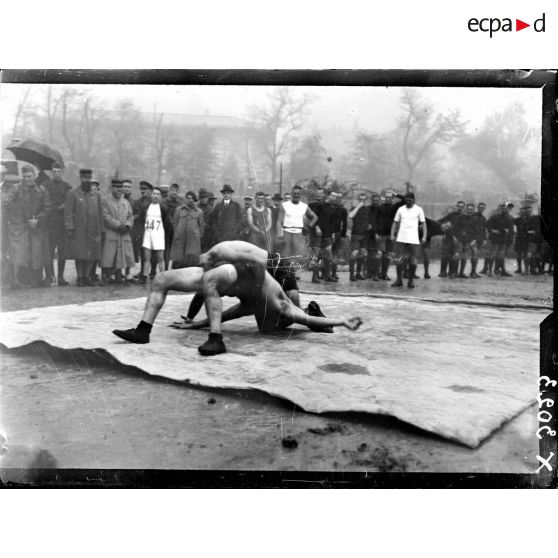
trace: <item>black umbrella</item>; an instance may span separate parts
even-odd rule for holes
[[[17,160],[28,162],[36,166],[41,170],[51,170],[53,162],[57,162],[64,166],[62,155],[56,150],[43,143],[30,139],[19,141],[6,148],[13,153]]]

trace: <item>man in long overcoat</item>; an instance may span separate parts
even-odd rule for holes
[[[10,260],[15,272],[14,286],[42,286],[42,270],[48,263],[49,253],[48,236],[46,226],[46,220],[50,207],[50,199],[47,191],[35,182],[35,169],[31,166],[27,165],[22,168],[22,183],[12,194],[6,208],[6,216]]]
[[[101,206],[101,199],[98,193],[91,190],[92,171],[88,169],[80,169],[80,176],[81,185],[68,192],[64,209],[65,219],[65,225],[67,233],[67,259],[75,259],[77,275],[77,286],[94,286],[89,278],[92,266],[97,261],[101,259],[101,248],[102,242],[101,235],[103,231],[103,218]]]
[[[123,183],[118,179],[112,179],[111,184],[111,194],[102,198],[103,223],[105,232],[105,237],[102,252],[101,265],[103,269],[114,270],[115,279],[108,282],[115,284],[128,285],[127,281],[122,275],[122,270],[134,265],[134,256],[132,244],[131,231],[133,223],[132,209],[129,203],[123,196]]]
[[[210,226],[212,233],[212,239],[211,244],[214,245],[220,242],[239,239],[241,233],[245,226],[243,210],[239,204],[232,200],[233,189],[230,185],[225,184],[220,192],[224,195],[222,201],[215,205],[215,207],[210,216]]]
[[[173,221],[174,228],[173,237],[170,254],[170,258],[173,263],[173,269],[196,266],[199,266],[199,257],[201,253],[201,241],[203,237],[205,226],[203,212],[196,206],[197,197],[193,191],[187,192],[185,202],[178,206],[175,211]]]
[[[46,189],[49,195],[51,203],[51,208],[47,220],[47,225],[50,249],[49,260],[47,268],[47,278],[52,284],[54,281],[54,251],[57,250],[57,282],[58,286],[65,286],[69,284],[64,278],[65,262],[66,254],[65,256],[66,235],[64,217],[64,206],[67,194],[73,187],[62,179],[63,169],[61,163],[55,162],[52,167],[52,178],[48,178],[42,183],[42,187]]]

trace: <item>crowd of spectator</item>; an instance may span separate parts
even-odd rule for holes
[[[91,169],[79,170],[80,185],[74,188],[63,179],[63,168],[55,162],[49,176],[45,174],[39,184],[33,165],[24,165],[21,170],[21,180],[8,182],[3,167],[0,186],[2,227],[1,235],[2,283],[17,288],[69,284],[65,277],[65,260],[75,260],[78,286],[144,284],[159,271],[199,265],[199,255],[223,240],[243,240],[290,259],[294,266],[311,270],[313,283],[339,281],[338,264],[347,258],[350,282],[390,280],[388,273],[391,264],[395,265],[397,277],[392,286],[401,287],[405,278],[413,288],[419,256],[424,266],[424,278],[429,279],[431,238],[441,236],[440,278],[479,278],[483,275],[509,277],[505,262],[514,252],[517,262],[516,273],[527,274],[553,273],[551,250],[541,235],[540,217],[528,203],[522,205],[516,218],[511,217],[512,203],[504,202],[487,218],[486,205],[460,202],[440,220],[428,219],[416,203],[410,185],[402,195],[392,192],[378,194],[358,193],[356,203],[347,210],[342,194],[317,185],[309,192],[296,185],[284,196],[258,192],[253,196],[245,196],[242,205],[233,199],[234,189],[227,183],[221,188],[221,200],[205,188],[182,193],[179,184],[156,186],[144,180],[139,182],[140,197],[132,199],[132,181],[115,178],[111,180],[108,194],[103,195]],[[309,203],[302,198],[311,193]],[[478,269],[481,257],[485,265]]]

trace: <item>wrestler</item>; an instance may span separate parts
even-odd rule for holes
[[[222,339],[221,328],[222,322],[253,314],[261,332],[269,332],[283,329],[295,323],[305,325],[315,331],[323,331],[327,328],[342,326],[355,331],[362,322],[359,317],[343,318],[330,318],[308,315],[291,301],[279,284],[266,270],[260,261],[239,261],[243,254],[253,254],[252,250],[246,250],[241,241],[221,243],[220,249],[204,254],[200,258],[206,266],[216,264],[226,256],[236,259],[236,263],[224,263],[204,273],[203,268],[187,268],[159,273],[154,280],[141,321],[137,327],[129,330],[113,330],[114,334],[128,341],[136,343],[148,343],[151,329],[156,317],[163,305],[169,290],[203,293],[209,319],[181,327],[185,329],[192,329],[210,326],[209,340],[197,349],[204,356],[220,354],[227,351]],[[241,302],[223,312],[221,296],[237,296]]]

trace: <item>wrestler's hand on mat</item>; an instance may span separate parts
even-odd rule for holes
[[[347,328],[353,331],[357,330],[360,326],[362,323],[362,319],[359,317],[352,317],[350,318],[345,318],[343,321],[343,325]]]
[[[168,326],[176,329],[187,330],[200,329],[205,327],[204,321],[200,321],[196,322],[188,318],[184,318],[184,322],[175,322]]]

